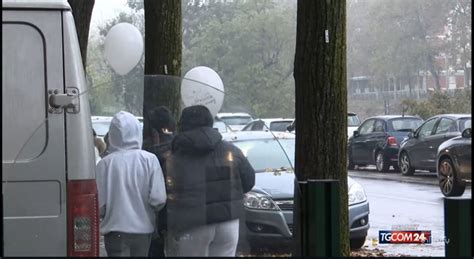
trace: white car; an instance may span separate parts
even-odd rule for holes
[[[230,131],[228,128],[228,127],[224,122],[219,120],[215,120],[213,126],[213,128],[217,130],[221,133],[226,133]]]
[[[111,116],[91,116],[92,126],[96,133],[98,137],[102,138],[108,133],[111,121],[113,117]],[[139,121],[142,128],[143,128],[143,117],[136,116],[136,117]]]
[[[242,130],[243,131],[280,131],[284,132],[287,131],[287,127],[293,123],[294,119],[292,118],[264,118],[260,119],[256,119],[248,123]]]
[[[350,112],[348,114],[348,129],[347,131],[348,139],[352,136],[354,131],[357,130],[360,125],[360,120],[357,115],[357,114]]]
[[[242,129],[248,123],[253,120],[252,116],[247,113],[219,113],[216,115],[217,119],[218,119],[222,121],[227,125],[234,131],[238,131]]]
[[[97,136],[102,138],[106,135],[109,130],[110,124],[113,117],[111,116],[91,116],[92,126],[95,131],[97,135]]]

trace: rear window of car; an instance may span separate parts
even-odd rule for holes
[[[393,119],[389,121],[390,124],[392,129],[395,131],[407,131],[414,130],[420,126],[423,122],[423,120],[422,119],[414,118],[396,118],[398,119]]]
[[[213,128],[217,129],[220,133],[224,133],[227,132],[227,128],[224,122],[220,121],[215,121],[213,125]]]
[[[225,117],[219,118],[228,125],[245,125],[248,123],[252,120],[251,117],[241,116],[228,116],[230,117]]]
[[[97,135],[102,137],[106,135],[109,130],[110,124],[110,122],[94,122],[93,121],[92,126],[95,131]]]
[[[270,123],[270,130],[273,131],[287,131],[287,127],[293,122],[291,121],[275,121]]]
[[[469,128],[471,128],[471,118],[462,118],[460,119],[459,120],[459,128],[460,132],[464,131],[464,129]]]
[[[360,121],[358,117],[359,116],[353,115],[348,115],[348,126],[358,126],[360,125]]]

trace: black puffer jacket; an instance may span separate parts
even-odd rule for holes
[[[168,231],[180,232],[194,227],[237,219],[243,215],[243,194],[251,190],[255,183],[255,172],[246,158],[238,148],[226,141],[222,141],[222,137],[218,131],[209,127],[203,127],[184,132],[175,137],[172,146],[172,156],[167,160],[168,220]]]

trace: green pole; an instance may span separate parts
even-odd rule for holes
[[[307,212],[303,214],[304,219],[303,221],[305,225],[301,226],[303,237],[302,243],[303,247],[303,256],[313,256],[336,257],[341,256],[340,243],[340,232],[339,225],[340,211],[339,206],[340,200],[339,185],[338,180],[307,180],[306,189],[302,193],[304,196],[302,207]]]
[[[445,253],[446,257],[472,257],[472,232],[471,228],[472,224],[471,219],[471,199],[461,198],[444,198],[444,216],[445,230]]]

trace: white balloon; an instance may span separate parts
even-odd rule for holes
[[[215,71],[208,67],[199,66],[189,70],[185,75],[181,87],[181,94],[183,102],[186,107],[194,105],[202,105],[206,106],[214,117],[219,112],[222,107],[224,96],[224,88],[223,81]]]
[[[140,60],[143,52],[143,44],[144,46],[142,35],[136,27],[129,23],[118,23],[111,28],[105,39],[105,57],[108,62],[115,72],[121,75],[124,75],[131,71],[137,64]]]

